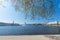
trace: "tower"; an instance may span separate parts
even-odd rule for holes
[[[59,25],[59,21],[57,21],[57,25]]]
[[[14,25],[14,21],[13,19],[13,23]]]
[[[26,21],[25,24],[26,26]]]

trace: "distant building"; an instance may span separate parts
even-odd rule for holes
[[[57,21],[57,25],[59,25],[59,21]]]
[[[25,24],[26,26],[26,21]]]
[[[46,24],[57,24],[57,21],[53,21],[55,22],[50,22]]]
[[[50,25],[59,26],[60,24],[60,22],[58,21],[53,21],[55,22],[50,22],[46,25]]]
[[[13,23],[14,25],[14,21],[13,19]]]

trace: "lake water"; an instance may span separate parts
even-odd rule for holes
[[[50,27],[46,26],[0,26],[0,35],[34,35],[47,34],[60,34],[60,27],[54,27],[48,26]]]

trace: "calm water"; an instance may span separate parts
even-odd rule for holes
[[[31,35],[35,34],[33,35],[44,34],[59,34],[60,32],[60,27],[52,27],[40,26],[0,26],[0,35]]]

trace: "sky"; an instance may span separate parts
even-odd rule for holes
[[[35,19],[37,20],[32,20],[28,19],[26,20],[24,19],[24,15],[19,12],[16,12],[14,8],[12,6],[10,1],[7,2],[6,0],[0,0],[0,22],[13,23],[14,20],[15,23],[24,24],[26,22],[27,23],[31,23],[29,24],[36,23],[46,23],[54,21],[60,21],[60,0],[53,0],[55,4],[55,9],[56,11],[55,14],[51,17],[55,19],[51,20],[48,20],[40,18],[40,20]]]

